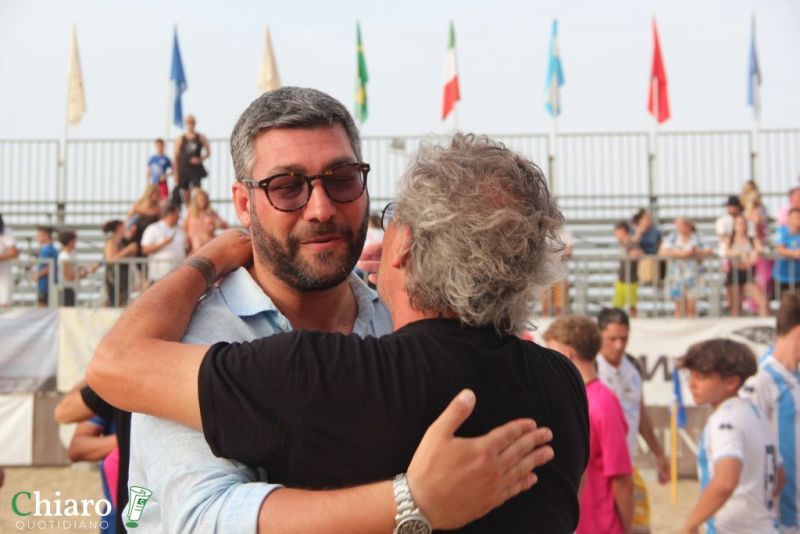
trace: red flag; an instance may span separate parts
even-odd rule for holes
[[[657,119],[658,123],[662,123],[666,121],[670,118],[670,112],[667,88],[667,78],[663,60],[661,53],[659,38],[655,19],[653,19],[653,28],[654,48],[649,87],[648,106],[648,111]]]
[[[452,21],[450,25],[448,47],[446,59],[445,80],[442,119],[445,120],[450,112],[454,109],[456,104],[460,99],[459,83],[455,45],[455,31]]]

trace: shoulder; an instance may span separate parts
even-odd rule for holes
[[[544,384],[552,386],[554,391],[564,394],[580,391],[580,397],[585,399],[586,389],[580,374],[574,364],[557,351],[544,347],[532,341],[519,340],[529,355],[528,361],[535,371],[541,377]],[[565,387],[567,384],[571,391]]]

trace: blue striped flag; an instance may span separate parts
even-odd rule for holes
[[[545,107],[551,116],[556,117],[561,113],[560,87],[564,85],[564,77],[557,34],[558,26],[557,19],[554,19],[552,25],[552,33],[549,51],[548,67],[545,88]]]
[[[177,28],[175,28],[174,33],[170,79],[173,89],[174,104],[173,113],[173,123],[180,128],[184,127],[182,104],[182,95],[188,87],[181,57],[177,34]]]
[[[685,428],[687,423],[686,409],[682,397],[682,392],[680,374],[677,368],[672,370],[672,376],[674,399],[677,412],[677,426],[680,428]]]

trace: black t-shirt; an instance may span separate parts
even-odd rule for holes
[[[101,417],[114,421],[118,446],[120,451],[119,456],[119,465],[118,484],[116,489],[109,489],[116,492],[117,498],[117,505],[115,512],[116,532],[122,533],[126,532],[123,525],[122,512],[128,501],[128,473],[130,454],[130,440],[131,412],[120,410],[109,404],[96,394],[88,385],[80,390],[83,401],[90,410]]]
[[[523,532],[572,533],[578,522],[577,488],[588,459],[589,429],[584,383],[574,366],[558,353],[508,335],[499,335],[491,328],[468,328],[455,321],[433,319],[411,323],[393,334],[379,338],[303,331],[280,334],[242,344],[218,343],[208,350],[199,372],[199,397],[205,436],[214,454],[268,469],[271,481],[309,489],[333,488],[384,480],[405,471],[425,431],[460,390],[469,386],[477,395],[476,409],[457,434],[466,437],[481,435],[513,419],[527,416],[552,429],[555,459],[537,470],[538,484],[459,532]]]

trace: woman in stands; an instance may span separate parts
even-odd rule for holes
[[[184,231],[190,243],[191,251],[195,250],[212,239],[216,231],[222,229],[226,229],[229,225],[211,208],[208,194],[200,188],[194,188],[191,203],[189,207],[188,214],[184,224]]]
[[[748,223],[746,218],[740,215],[734,218],[734,230],[729,239],[722,241],[722,254],[729,260],[724,264],[727,271],[725,283],[729,314],[733,316],[741,315],[743,302],[745,294],[755,301],[760,316],[767,316],[767,303],[765,295],[755,282],[755,270],[757,262],[763,251],[763,245],[759,238],[748,235]]]
[[[709,248],[705,247],[695,229],[694,225],[688,218],[678,217],[675,221],[675,231],[663,241],[658,253],[669,258],[668,271],[669,292],[675,304],[675,317],[693,317],[697,315],[696,302],[702,294],[704,286],[702,275],[701,259],[714,254]]]
[[[10,229],[5,225],[1,213],[0,215],[0,307],[6,307],[11,305],[14,282],[12,272],[12,260],[19,255],[14,236]]]
[[[148,218],[154,220],[158,220],[161,212],[160,195],[158,188],[152,184],[148,184],[145,188],[144,192],[141,198],[136,201],[132,206],[127,215],[128,219],[136,216]]]

